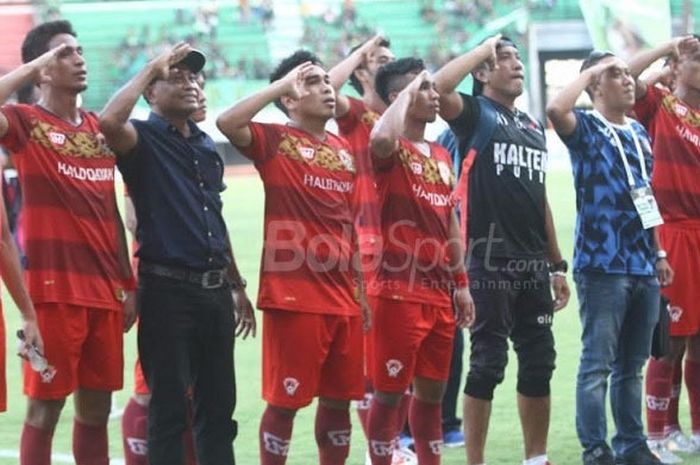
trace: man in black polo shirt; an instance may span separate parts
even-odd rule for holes
[[[187,388],[193,386],[194,424],[196,454],[200,465],[234,465],[232,442],[236,434],[236,426],[232,418],[235,402],[235,381],[233,369],[233,334],[255,334],[255,321],[251,305],[245,293],[245,284],[236,267],[222,214],[223,163],[215,149],[214,142],[190,120],[198,108],[197,75],[204,65],[205,56],[182,42],[157,57],[114,96],[101,113],[102,129],[111,147],[118,156],[118,165],[126,183],[136,211],[139,266],[139,289],[137,303],[140,312],[139,354],[146,379],[152,394],[149,413],[148,456],[151,465],[182,465],[184,460],[182,436],[187,420]],[[147,121],[127,120],[141,94],[150,104],[152,112]]]
[[[518,356],[518,406],[524,433],[525,465],[547,465],[546,447],[550,405],[550,382],[555,360],[554,341],[551,329],[553,311],[563,308],[568,301],[569,291],[565,277],[567,266],[558,249],[551,212],[544,192],[547,152],[543,126],[515,107],[515,99],[523,93],[524,69],[514,42],[498,35],[447,64],[434,77],[440,96],[441,116],[447,120],[459,141],[460,153],[465,154],[474,146],[473,135],[490,132],[490,138],[479,153],[466,157],[458,192],[465,200],[467,213],[463,221],[469,241],[469,274],[477,318],[471,329],[471,359],[465,389],[464,418],[468,465],[484,464],[484,449],[494,389],[503,379],[506,364],[509,336]],[[476,97],[458,93],[455,88],[473,70]],[[550,296],[550,271],[555,300]]]

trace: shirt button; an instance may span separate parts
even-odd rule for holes
[[[204,211],[208,211],[208,207],[206,205],[203,207]]]
[[[213,258],[211,257],[210,258],[209,256],[208,261],[210,264],[213,260]]]
[[[194,164],[197,165],[198,165],[198,160],[194,160]]]
[[[204,183],[202,182],[200,182],[199,185],[200,188],[203,188],[204,187]]]
[[[210,231],[206,234],[208,234],[208,237],[212,237],[212,232]]]

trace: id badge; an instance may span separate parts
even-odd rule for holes
[[[663,224],[663,220],[659,211],[657,203],[650,186],[630,190],[631,192],[632,200],[639,215],[644,229],[652,228]]]

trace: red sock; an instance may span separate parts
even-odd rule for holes
[[[683,365],[682,358],[679,358],[674,365],[673,370],[671,390],[669,406],[666,416],[665,435],[667,435],[675,431],[680,430],[679,418],[678,414],[680,394],[681,396]]]
[[[650,440],[658,440],[663,439],[667,412],[669,407],[672,381],[673,365],[665,362],[658,359],[650,358],[647,366],[646,377],[646,405],[648,436]]]
[[[691,423],[692,433],[697,435],[700,434],[700,361],[693,361],[686,358],[684,367],[685,373],[685,382],[689,400],[690,408]]]
[[[185,459],[185,465],[197,465],[197,462],[195,454],[194,441],[192,427],[189,423],[183,434],[183,438]]]
[[[441,404],[433,404],[421,401],[413,397],[410,405],[409,414],[409,423],[414,441],[418,462],[422,465],[440,465],[441,459],[441,451],[443,442],[441,412]]]
[[[291,439],[294,417],[289,415],[275,407],[268,405],[261,419],[259,434],[260,450],[260,461],[261,465],[284,465],[286,461]]]
[[[40,429],[25,423],[22,431],[20,443],[20,465],[50,465],[51,461],[51,451],[53,432]]]
[[[349,454],[350,446],[351,430],[350,415],[348,409],[331,409],[319,404],[316,412],[315,431],[315,436],[319,451],[319,461],[320,465],[340,465],[344,464]]]
[[[148,407],[140,404],[132,397],[127,404],[124,410],[122,418],[122,435],[125,461],[125,465],[148,465],[148,461],[147,454],[148,450],[147,445],[147,427]]]
[[[399,417],[399,406],[394,406],[384,405],[374,397],[370,407],[368,422],[369,450],[370,455],[373,465],[391,465],[394,447],[395,439],[399,429],[398,423]]]
[[[107,431],[107,425],[86,425],[74,419],[73,432],[73,454],[76,461],[76,465],[109,465],[109,461]]]

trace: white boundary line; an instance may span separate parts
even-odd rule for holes
[[[74,464],[75,462],[72,454],[68,454],[54,453],[51,457],[52,463],[61,463]],[[4,458],[15,459],[19,460],[19,452],[15,450],[0,449],[0,459]],[[124,459],[110,459],[110,465],[124,465]]]

